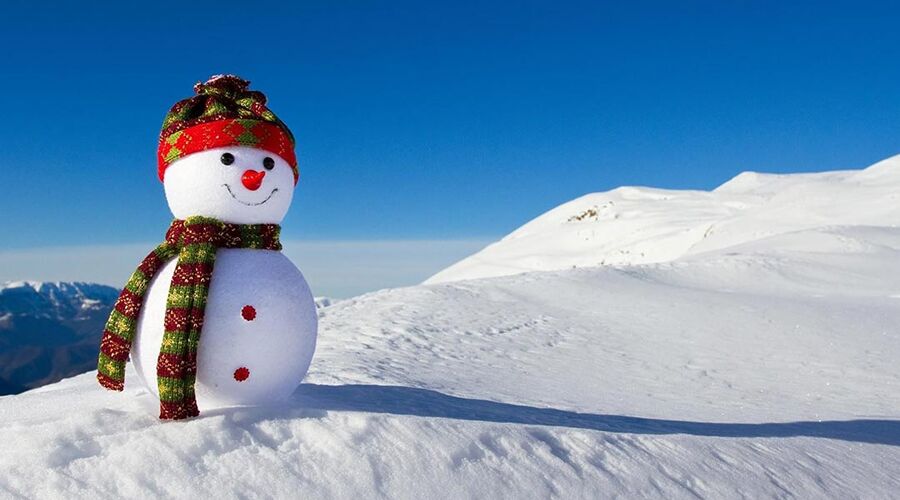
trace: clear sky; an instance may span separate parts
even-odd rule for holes
[[[155,171],[155,147],[162,117],[173,103],[192,94],[192,84],[216,73],[234,73],[252,81],[296,135],[302,180],[284,227],[285,238],[300,241],[475,241],[473,248],[576,196],[625,184],[711,189],[743,170],[790,172],[862,167],[900,151],[900,10],[889,3],[767,2],[439,2],[417,1],[365,2],[154,2],[137,8],[125,2],[92,5],[5,1],[0,19],[2,117],[0,124],[0,170],[4,187],[0,202],[0,252],[23,252],[39,247],[135,244],[160,240],[170,218]],[[0,278],[36,271],[7,265]]]

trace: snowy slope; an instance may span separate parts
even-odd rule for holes
[[[863,170],[779,175],[744,172],[711,192],[671,190],[636,187],[622,187],[608,192],[589,194],[564,204],[538,217],[499,241],[431,277],[426,284],[511,274],[539,270],[556,270],[603,265],[621,265],[663,262],[781,234],[836,225],[896,226],[900,221],[900,156],[895,156]]]
[[[900,487],[900,231],[887,227],[837,226],[780,235],[669,263],[547,272],[380,291],[321,308],[321,341],[307,381],[288,404],[210,412],[189,422],[161,423],[155,417],[156,403],[131,377],[125,396],[99,390],[90,373],[17,396],[0,398],[0,496],[88,498],[95,496],[257,498],[596,498],[600,497],[709,498],[768,497],[892,498]],[[811,240],[820,242],[815,252],[806,248]]]

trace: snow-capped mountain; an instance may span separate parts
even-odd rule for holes
[[[49,383],[89,370],[96,362],[98,344],[104,323],[118,294],[118,290],[104,285],[85,283],[53,283],[20,281],[0,284],[0,394],[10,394]]]
[[[553,209],[529,222],[494,244],[434,275],[425,282],[434,283],[542,270],[555,270],[606,265],[629,265],[665,262],[781,235],[836,226],[871,226],[894,227],[900,224],[900,156],[895,156],[864,169],[807,174],[774,175],[749,172],[742,173],[711,192],[655,189],[642,187],[621,187],[608,192],[588,194]],[[822,234],[805,240],[813,250],[821,246]],[[805,238],[794,238],[794,245],[803,244]]]
[[[556,270],[382,290],[320,308],[319,344],[307,379],[290,400],[277,406],[218,410],[185,422],[159,422],[157,401],[129,371],[124,394],[100,390],[91,372],[0,401],[0,491],[23,497],[142,497],[493,498],[896,498],[900,461],[900,232],[895,201],[897,158],[862,171],[788,176],[743,175],[710,193],[624,188],[561,206],[496,244],[483,262],[470,258],[454,278],[553,266]],[[491,259],[511,255],[514,267]]]

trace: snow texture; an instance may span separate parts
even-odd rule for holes
[[[0,496],[87,498],[91,497],[342,498],[760,498],[897,498],[900,485],[900,231],[891,224],[900,217],[888,194],[899,165],[895,159],[864,171],[795,176],[742,176],[711,194],[618,189],[619,219],[645,231],[620,248],[660,249],[653,262],[537,272],[380,291],[321,307],[319,345],[306,380],[288,401],[278,405],[214,410],[186,422],[161,422],[153,415],[157,400],[137,384],[129,384],[124,395],[100,391],[89,373],[0,401]],[[558,231],[551,223],[527,231],[544,266],[571,267],[570,259],[592,250],[572,246],[560,228],[555,249],[539,233]],[[573,202],[551,212],[559,222],[601,201]],[[694,230],[688,220],[708,214],[717,223]],[[734,205],[701,201],[726,196]],[[584,222],[601,234],[605,223]],[[662,196],[679,202],[663,209]],[[498,244],[513,248],[513,236]],[[624,239],[631,233],[610,229]]]

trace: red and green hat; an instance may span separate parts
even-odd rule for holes
[[[163,180],[166,168],[173,162],[190,154],[214,148],[233,146],[247,146],[262,149],[280,156],[293,168],[295,184],[300,177],[294,148],[295,144],[293,135],[284,123],[266,107],[266,97],[262,92],[249,90],[249,82],[233,75],[215,75],[204,83],[198,83],[193,87],[197,95],[178,102],[170,110],[164,120],[158,146],[158,177]]]

